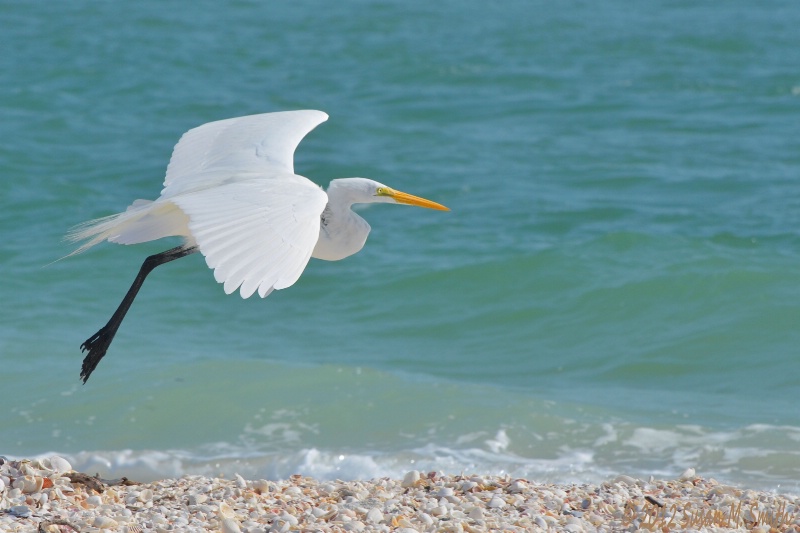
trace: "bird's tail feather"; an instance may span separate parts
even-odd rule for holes
[[[124,212],[84,222],[71,228],[65,237],[66,241],[74,243],[85,241],[82,245],[68,255],[67,257],[81,253],[94,246],[106,240],[127,243],[124,238],[126,234],[131,232],[149,213],[153,202],[148,200],[137,200]]]

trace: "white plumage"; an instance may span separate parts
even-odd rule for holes
[[[189,246],[197,245],[226,293],[231,293],[241,286],[241,296],[246,298],[257,291],[263,298],[273,290],[290,286],[299,278],[309,259],[318,238],[321,214],[327,203],[327,196],[321,188],[306,178],[294,174],[293,155],[298,144],[307,133],[329,117],[324,112],[308,110],[263,114],[230,119],[204,124],[184,134],[173,151],[160,197],[156,201],[136,200],[125,212],[78,226],[68,237],[74,241],[89,240],[74,253],[81,252],[105,240],[122,244],[134,244],[171,236],[183,236]]]
[[[80,224],[67,235],[74,242],[87,241],[72,254],[79,253],[105,240],[121,244],[135,244],[172,236],[184,237],[184,245],[147,258],[122,302],[107,324],[80,346],[87,353],[80,376],[85,382],[103,356],[148,274],[157,266],[199,251],[228,295],[239,289],[241,296],[247,298],[256,292],[263,298],[274,290],[289,287],[297,281],[312,256],[327,260],[338,260],[358,252],[363,247],[370,230],[369,224],[350,209],[354,203],[390,202],[447,210],[443,205],[398,191],[372,180],[361,178],[332,180],[327,193],[308,179],[294,173],[293,162],[294,153],[301,139],[329,117],[321,111],[305,110],[254,115],[208,123],[193,129],[183,135],[173,151],[160,197],[154,201],[136,200],[122,213]]]

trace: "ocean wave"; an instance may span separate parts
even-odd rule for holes
[[[571,440],[562,434],[563,445],[554,453],[524,455],[511,450],[515,443],[504,428],[475,442],[474,436],[467,436],[468,446],[456,446],[433,442],[394,451],[341,449],[310,447],[268,452],[226,443],[204,445],[196,449],[83,451],[76,453],[46,452],[35,457],[46,457],[54,454],[66,457],[76,470],[108,478],[127,477],[141,482],[186,475],[229,477],[239,474],[248,478],[283,479],[298,474],[324,480],[343,480],[401,478],[410,470],[433,471],[451,475],[506,475],[546,483],[601,483],[621,473],[645,479],[649,477],[675,478],[688,468],[694,468],[699,475],[754,488],[795,493],[800,492],[800,453],[793,446],[800,438],[800,428],[759,424],[728,431],[716,431],[691,425],[668,429],[649,427],[614,427],[606,422],[599,427],[577,424]]]

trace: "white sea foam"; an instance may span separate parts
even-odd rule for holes
[[[343,479],[401,478],[409,470],[434,471],[450,474],[510,475],[543,482],[570,483],[602,482],[621,473],[643,478],[650,476],[673,478],[688,468],[696,468],[699,475],[758,488],[798,492],[796,478],[800,470],[800,452],[794,448],[798,428],[762,425],[744,427],[727,431],[710,430],[699,426],[677,426],[670,429],[605,424],[573,424],[570,435],[562,434],[555,440],[562,442],[554,447],[546,447],[547,442],[533,440],[523,447],[515,439],[516,432],[501,427],[493,433],[480,431],[449,439],[452,445],[433,442],[394,450],[340,449],[303,445],[293,439],[280,449],[263,450],[250,443],[235,445],[222,442],[192,449],[144,450],[101,450],[72,453],[60,452],[77,470],[112,478],[123,476],[143,481],[192,474],[229,477],[237,473],[252,478],[285,479],[294,474],[308,475],[323,480]],[[265,433],[282,435],[287,428],[274,425]]]
[[[800,427],[760,424],[722,430],[693,425],[683,425],[668,427],[634,426],[629,423],[594,422],[583,420],[563,425],[540,435],[525,428],[501,425],[493,430],[472,431],[460,435],[446,434],[442,440],[432,436],[408,435],[408,446],[392,448],[344,448],[306,443],[313,428],[300,428],[294,423],[274,422],[255,428],[248,427],[236,444],[222,442],[201,445],[191,449],[96,450],[73,453],[56,452],[68,459],[77,470],[112,478],[124,476],[142,481],[192,474],[233,476],[236,472],[252,478],[284,479],[296,473],[327,480],[344,479],[401,478],[409,469],[457,474],[509,475],[544,482],[567,483],[600,482],[620,474],[646,478],[652,475],[668,479],[675,477],[688,468],[696,468],[699,475],[765,489],[783,486],[783,490],[796,491],[796,480],[800,475],[800,451],[795,450]]]
[[[148,450],[88,451],[71,454],[59,453],[70,461],[76,470],[99,475],[105,478],[126,477],[142,481],[193,474],[231,477],[236,473],[252,477],[263,477],[271,479],[285,479],[294,474],[301,474],[324,480],[343,479],[401,478],[410,469],[444,472],[450,474],[469,473],[516,476],[552,482],[589,481],[599,482],[613,473],[596,468],[591,451],[581,450],[565,450],[563,454],[551,459],[536,459],[526,458],[502,451],[498,453],[480,448],[452,448],[433,444],[396,453],[348,453],[310,448],[286,453],[254,454],[222,443],[199,451],[175,450]],[[39,456],[52,456],[53,451]]]

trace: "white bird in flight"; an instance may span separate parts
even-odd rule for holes
[[[80,346],[85,353],[80,376],[85,383],[107,350],[146,277],[157,266],[200,251],[228,295],[239,289],[242,298],[247,298],[257,291],[263,299],[272,291],[287,288],[297,281],[311,257],[330,261],[339,260],[356,253],[363,247],[370,230],[369,224],[350,209],[355,203],[396,203],[448,211],[443,205],[399,191],[370,179],[350,178],[332,180],[326,192],[308,179],[293,172],[293,155],[300,141],[312,130],[328,118],[326,113],[312,109],[251,115],[208,123],[185,132],[175,147],[169,163],[160,197],[154,201],[136,200],[122,213],[86,222],[73,228],[66,237],[72,242],[87,241],[70,255],[76,254],[104,241],[122,244],[135,244],[173,236],[184,237],[182,245],[146,258],[130,288],[108,323]]]

